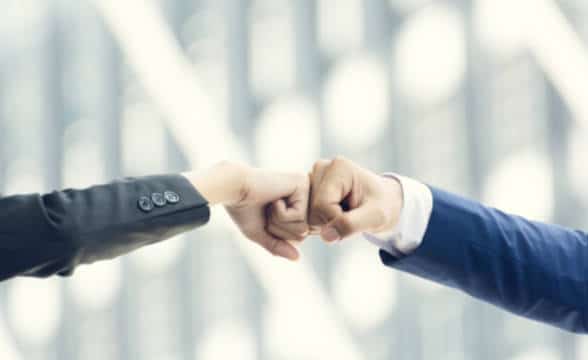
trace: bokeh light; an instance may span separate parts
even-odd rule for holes
[[[5,189],[7,194],[30,193],[37,192],[44,187],[42,180],[42,175],[40,166],[33,160],[24,158],[22,159],[16,158],[7,166],[5,177]]]
[[[335,301],[353,326],[360,331],[368,331],[379,325],[389,316],[396,306],[396,274],[382,267],[379,259],[375,258],[377,251],[372,245],[366,243],[361,239],[350,239],[346,245],[345,251],[338,257],[332,276],[333,290]]]
[[[588,127],[575,124],[570,133],[570,142],[567,150],[568,156],[568,161],[570,177],[569,178],[570,184],[576,194],[588,203],[588,192],[584,191],[588,182],[588,166],[586,166],[586,162],[585,155],[588,154]]]
[[[178,260],[181,253],[186,248],[185,235],[178,235],[173,238],[145,247],[139,249],[129,256],[134,266],[146,273],[154,274],[162,272],[170,268]]]
[[[329,135],[333,137],[337,144],[349,149],[360,149],[372,144],[383,135],[383,131],[388,126],[390,107],[390,96],[387,79],[387,73],[383,64],[377,59],[368,55],[358,55],[344,60],[337,64],[331,71],[324,86],[323,95],[325,118],[329,131]]]
[[[8,311],[10,322],[15,332],[19,339],[26,343],[37,346],[47,345],[56,335],[61,321],[62,310],[61,303],[62,299],[59,279],[43,279],[22,278],[11,281],[7,299]]]
[[[318,31],[319,43],[324,51],[330,55],[337,55],[359,49],[364,36],[363,5],[361,0],[318,0]]]
[[[446,100],[457,92],[462,84],[466,68],[466,58],[463,20],[457,9],[449,5],[437,4],[422,10],[411,16],[398,35],[394,50],[394,76],[395,86],[410,100],[420,104],[436,104]]]
[[[518,354],[511,358],[511,360],[556,360],[560,359],[559,355],[551,348],[543,347],[536,347],[522,352]]]
[[[528,18],[532,16],[528,13],[528,9],[534,6],[533,0],[520,0],[516,1],[502,0],[479,0],[474,3],[474,18],[482,45],[495,54],[504,57],[511,57],[524,49],[529,23]]]
[[[261,14],[262,16],[252,18],[250,45],[251,82],[256,93],[262,96],[283,92],[294,88],[296,72],[295,41],[294,26],[288,12],[284,11],[277,14]],[[291,5],[282,2],[286,8]]]
[[[249,327],[241,320],[232,318],[232,319],[218,322],[209,327],[204,337],[197,343],[196,350],[196,359],[203,360],[232,359],[247,360],[253,360],[258,359],[258,351],[254,336]]]
[[[23,359],[14,343],[12,335],[9,330],[3,313],[0,313],[0,353],[2,356],[2,360],[19,360]]]
[[[128,106],[125,110],[123,120],[123,141],[124,145],[123,158],[124,167],[128,173],[136,175],[143,175],[148,168],[151,173],[157,172],[164,167],[165,145],[165,139],[166,131],[156,109],[152,106],[142,103],[136,103]]]
[[[301,171],[306,173],[320,154],[320,132],[317,108],[307,98],[300,96],[281,98],[268,106],[261,114],[255,134],[255,140],[257,144],[256,158],[261,166],[277,170],[290,171]]]
[[[70,125],[66,130],[64,137],[64,166],[63,181],[65,187],[83,188],[91,186],[95,184],[107,181],[105,174],[105,161],[98,141],[99,139],[93,130],[91,121],[82,119]],[[79,170],[84,168],[84,172]]]
[[[498,163],[491,172],[486,181],[483,197],[485,203],[511,213],[542,221],[550,221],[553,211],[553,180],[551,168],[542,153],[532,149],[523,149],[508,156]]]
[[[122,284],[122,271],[120,258],[106,261],[100,261],[90,265],[80,266],[75,270],[75,275],[68,279],[69,289],[72,296],[76,303],[83,310],[100,310],[109,308],[114,302],[120,291]]]

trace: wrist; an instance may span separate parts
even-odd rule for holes
[[[385,224],[383,226],[378,232],[388,232],[393,230],[397,227],[404,204],[404,200],[402,184],[398,178],[391,176],[381,176],[384,192],[383,200],[384,198],[383,206],[387,215]]]
[[[204,170],[194,171],[188,172],[183,174],[211,205],[219,204],[228,205],[235,204],[241,199],[247,167],[240,164],[227,161],[222,161]]]

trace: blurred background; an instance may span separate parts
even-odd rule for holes
[[[0,193],[43,192],[65,187],[82,187],[119,177],[171,172],[203,167],[221,159],[241,160],[268,168],[307,171],[316,159],[342,154],[378,172],[396,171],[527,217],[587,229],[588,181],[588,4],[582,0],[148,0],[3,0],[0,9]],[[513,316],[448,289],[395,272],[381,265],[375,248],[359,237],[332,248],[311,237],[302,247],[304,260],[295,266],[270,257],[240,236],[222,210],[214,209],[211,224],[182,237],[152,246],[120,259],[79,268],[72,278],[18,279],[0,283],[0,356],[1,360],[146,359],[340,359],[457,359],[576,360],[588,358],[588,340]]]

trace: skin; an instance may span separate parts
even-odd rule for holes
[[[311,191],[308,215],[308,221],[310,228],[319,233],[326,242],[338,241],[360,232],[379,233],[393,230],[397,225],[403,204],[403,197],[401,185],[396,179],[381,176],[363,168],[349,160],[342,157],[338,157],[332,160],[320,160],[316,162],[310,175]]]
[[[342,157],[338,157],[332,160],[318,160],[308,176],[300,174],[272,172],[235,163],[223,162],[203,171],[183,174],[208,201],[210,205],[223,205],[243,234],[249,239],[263,247],[272,254],[291,260],[297,260],[300,255],[295,245],[310,234],[320,234],[324,241],[331,243],[348,237],[360,232],[378,233],[391,230],[397,225],[403,204],[402,188],[398,180],[380,176]]]
[[[183,174],[192,184],[208,201],[211,206],[218,205],[223,205],[228,213],[244,235],[249,239],[263,247],[272,254],[291,260],[297,260],[300,255],[293,243],[303,240],[308,233],[307,218],[309,187],[309,179],[307,175],[290,173],[281,173],[268,171],[230,162],[222,162],[206,170]]]

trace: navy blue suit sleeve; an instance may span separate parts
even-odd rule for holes
[[[88,264],[99,260],[110,259],[146,245],[163,240],[206,223],[210,215],[207,202],[183,175],[161,175],[138,178],[130,178],[84,189],[70,189],[43,194],[18,195],[0,198],[0,280],[18,276],[46,277],[54,274],[70,275],[78,264]]]
[[[380,255],[386,265],[463,291],[472,296],[500,307],[518,315],[550,324],[573,332],[588,333],[588,237],[584,232],[567,229],[559,226],[530,221],[520,217],[507,214],[500,211],[443,191],[433,188],[433,208],[429,223],[421,245],[407,257],[398,258],[381,250]]]

